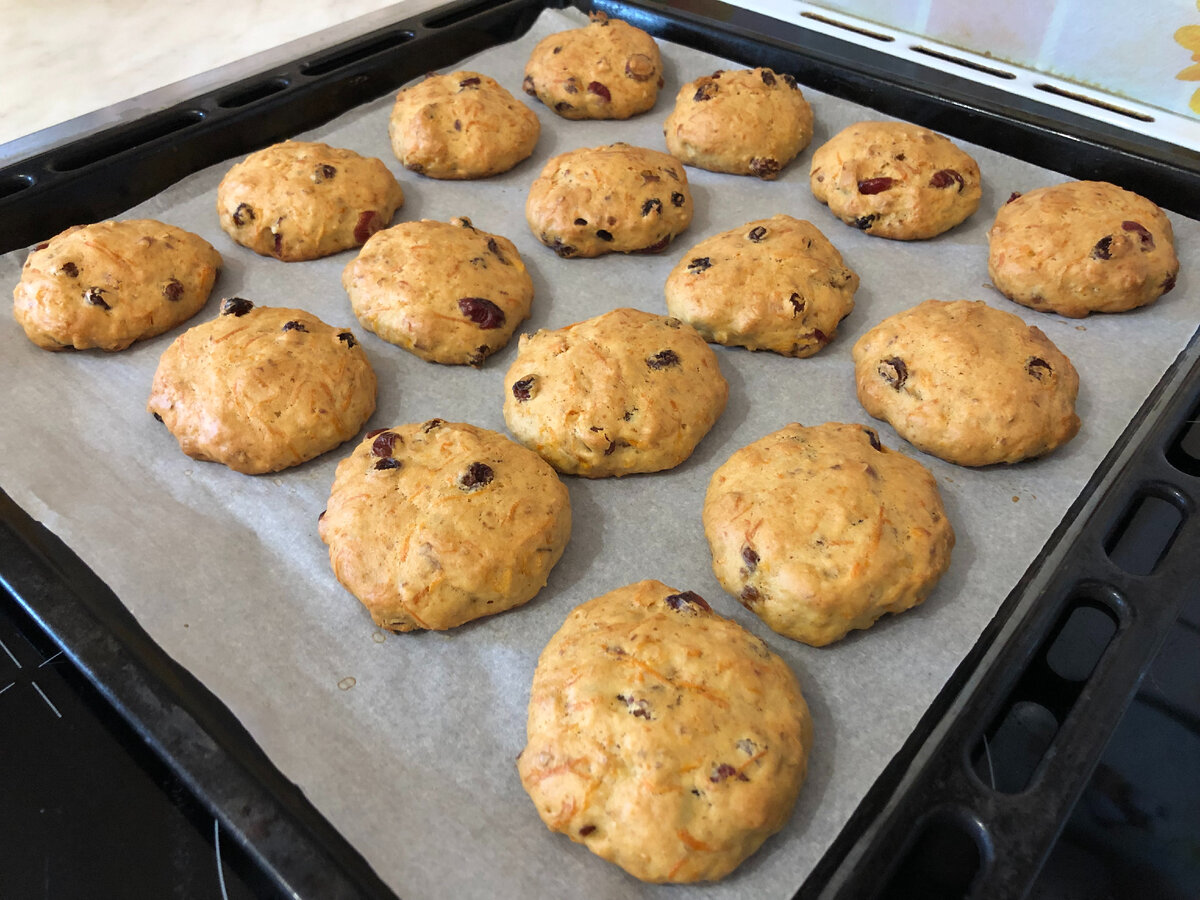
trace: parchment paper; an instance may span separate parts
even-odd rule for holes
[[[118,354],[44,352],[29,342],[9,316],[0,323],[0,465],[4,491],[61,537],[110,585],[154,639],[229,706],[271,757],[405,900],[447,897],[791,897],[1037,552],[1139,405],[1195,330],[1200,308],[1191,286],[1197,223],[1173,216],[1183,264],[1177,288],[1154,306],[1129,314],[1073,321],[1025,310],[1001,298],[987,283],[985,230],[1008,195],[1064,179],[968,144],[984,171],[983,206],[965,225],[929,242],[904,243],[872,238],[840,223],[812,198],[806,180],[812,149],[869,111],[806,89],[817,115],[814,143],[773,182],[688,169],[697,213],[689,230],[661,255],[562,261],[535,240],[522,217],[527,186],[554,153],[619,140],[663,150],[661,127],[681,83],[731,64],[702,53],[664,44],[667,84],[652,112],[626,122],[567,122],[531,100],[544,128],[534,156],[509,173],[481,182],[438,182],[403,171],[387,144],[388,97],[358,109],[309,135],[383,159],[400,177],[408,198],[396,221],[462,215],[515,241],[535,280],[534,312],[523,328],[559,327],[624,304],[665,313],[662,287],[669,268],[703,237],[780,212],[811,220],[827,234],[863,280],[855,307],[832,344],[810,360],[716,348],[732,393],[726,412],[689,461],[667,473],[595,481],[567,478],[574,514],[573,538],[544,591],[525,607],[444,633],[386,636],[333,577],[315,525],[345,446],[309,464],[272,476],[251,477],[189,459],[144,408],[158,357],[183,327]],[[766,640],[795,669],[813,711],[816,735],[809,778],[789,825],[722,884],[679,889],[648,887],[543,826],[517,779],[514,759],[522,747],[528,690],[537,655],[573,605],[642,577],[695,591]],[[734,450],[792,421],[871,423],[887,446],[912,454],[935,472],[958,537],[951,569],[925,605],[823,650],[778,637],[718,588],[699,517],[708,477]],[[881,318],[931,297],[983,299],[1039,325],[1081,371],[1080,435],[1046,459],[970,471],[919,453],[863,412],[855,398],[849,347]],[[368,428],[441,417],[503,431],[503,378],[517,342],[476,369],[429,364],[375,338],[356,324],[339,279],[353,252],[314,262],[283,264],[235,246],[217,227],[214,192],[229,163],[199,173],[128,214],[159,218],[202,234],[220,250],[226,263],[210,303],[193,324],[216,315],[221,297],[239,295],[260,304],[300,306],[359,335],[379,375],[378,409]],[[524,39],[466,61],[520,95],[524,61],[538,38],[584,21],[579,14],[546,12]],[[15,286],[24,253],[0,259],[0,281]]]

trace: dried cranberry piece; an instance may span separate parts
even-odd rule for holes
[[[586,837],[596,831],[596,826],[589,824],[581,827],[578,833],[581,837]]]
[[[532,76],[527,75],[524,79],[523,84],[523,89],[525,93],[531,96],[536,96],[537,94],[534,82]]]
[[[460,119],[456,118],[453,126],[456,131],[461,132],[462,128],[462,124]]]
[[[703,272],[710,268],[712,264],[709,257],[698,257],[691,260],[687,267],[687,272],[693,274],[698,274]]]
[[[1161,286],[1161,290],[1163,294],[1171,291],[1176,285],[1177,277],[1173,272],[1165,278]]]
[[[481,329],[488,330],[500,327],[505,323],[505,314],[501,308],[491,301],[483,298],[467,297],[457,301],[461,313],[466,316]]]
[[[348,350],[356,346],[357,342],[354,336],[351,332],[346,331],[336,334],[339,341],[346,343]]]
[[[564,85],[564,91],[569,94],[577,94],[579,90],[574,78],[572,76]]]
[[[153,412],[152,414],[155,419],[162,424],[163,420],[163,419],[161,415],[157,412]]]
[[[648,215],[652,212],[662,213],[663,206],[661,200],[657,198],[652,198],[645,201],[641,210],[641,215],[644,217]]]
[[[459,480],[459,486],[466,490],[471,491],[484,487],[494,480],[494,472],[490,466],[481,462],[472,462]]]
[[[719,783],[730,777],[735,777],[740,781],[749,781],[748,777],[739,771],[732,765],[726,763],[722,763],[714,767],[708,779],[714,783]]]
[[[661,182],[661,176],[649,170],[644,170],[640,173],[644,184]]]
[[[857,186],[860,193],[866,195],[872,195],[884,192],[892,188],[896,184],[896,179],[885,176],[871,178],[858,181]]]
[[[510,264],[501,251],[497,242],[494,237],[489,237],[487,241],[487,250],[497,257],[500,262],[506,265]]]
[[[793,90],[799,90],[797,80],[790,74],[784,72],[781,76],[785,83]]]
[[[685,196],[679,192],[673,192],[671,195],[671,201],[673,206],[678,207],[682,207],[686,201]]]
[[[719,85],[714,81],[709,80],[701,83],[694,95],[693,100],[695,102],[707,101],[717,94],[719,90]]]
[[[606,242],[611,242],[614,240],[612,233],[604,229],[599,229],[595,232],[597,237]]]
[[[313,182],[320,183],[333,179],[337,173],[337,169],[333,166],[328,164],[323,164],[316,167],[313,174]]]
[[[70,277],[74,278],[78,276],[79,272],[77,265],[73,262],[67,261],[60,266],[60,271]]]
[[[753,572],[756,570],[760,557],[748,544],[742,548],[741,556],[746,565],[748,572]]]
[[[389,430],[388,428],[379,428],[370,431],[366,433],[365,438],[370,439],[375,437]]]
[[[381,228],[383,223],[378,221],[377,213],[373,210],[367,210],[360,213],[353,233],[355,241],[360,244],[365,243],[367,239]]]
[[[952,169],[943,169],[934,173],[930,180],[929,185],[934,188],[943,189],[949,187],[957,181],[959,193],[963,190],[965,183],[960,173]]]
[[[278,232],[274,232],[273,251],[276,256],[282,255],[282,235]]]
[[[83,292],[83,298],[88,304],[101,307],[103,309],[107,310],[111,309],[110,304],[105,301],[102,296],[107,290],[99,287],[91,287]]]
[[[638,82],[646,82],[655,75],[655,67],[651,58],[643,54],[634,54],[627,60],[624,71],[626,76]]]
[[[424,164],[412,162],[410,163],[405,163],[405,167],[409,170],[417,174],[423,174],[425,170]]]
[[[397,469],[401,467],[403,463],[399,460],[394,458],[383,458],[375,462],[374,469],[379,470],[384,470]]]
[[[468,216],[460,216],[451,220],[451,224],[461,227],[476,231],[472,221]]]
[[[650,710],[650,705],[648,701],[644,699],[637,699],[631,696],[627,696],[619,693],[616,697],[617,700],[626,704],[627,710],[632,716],[651,720],[652,716]]]
[[[588,92],[597,95],[606,102],[611,102],[611,94],[608,88],[604,84],[594,81],[588,84],[587,88]]]
[[[763,68],[760,73],[763,83],[768,86],[774,86],[776,83],[776,79],[773,72],[769,69]]]
[[[868,230],[878,217],[877,214],[869,214],[869,215],[857,218],[852,223],[854,227],[864,231]]]
[[[761,598],[757,589],[750,585],[746,585],[741,592],[738,598],[740,603],[747,608],[751,608],[753,604],[757,603]]]
[[[460,91],[467,88],[476,87],[481,84],[481,78],[473,76],[465,79],[459,82],[459,87]]]
[[[567,111],[575,109],[571,104],[564,101],[560,101],[555,104],[555,110],[561,113]]]
[[[1037,357],[1031,357],[1026,363],[1026,370],[1029,375],[1040,381],[1043,380],[1044,376],[1052,374],[1052,368],[1048,362],[1041,358]]]
[[[46,249],[49,245],[49,242],[41,242],[34,246],[33,251],[38,251]]]
[[[552,51],[552,54],[556,55],[560,53],[563,49],[561,45],[557,46],[555,46]]]
[[[866,434],[871,445],[876,451],[882,451],[883,449],[882,445],[877,433],[872,429],[864,427],[863,429]]]
[[[511,390],[513,395],[517,400],[522,402],[527,401],[533,396],[533,391],[537,378],[535,375],[529,375],[513,383]]]
[[[711,606],[700,596],[691,590],[679,593],[671,594],[664,598],[664,602],[674,611],[691,611],[693,607],[711,613]]]
[[[789,301],[793,307],[793,317],[794,317],[800,314],[805,310],[806,304],[799,294],[794,291],[789,298]]]
[[[425,422],[422,426],[422,433],[428,433],[445,424],[444,420],[439,418],[435,418]]]
[[[254,306],[252,302],[246,299],[238,297],[224,299],[222,306],[222,315],[233,315],[237,317],[243,316],[252,310]]]
[[[555,237],[552,242],[548,242],[543,238],[543,242],[548,244],[557,255],[563,258],[568,258],[576,254],[577,250],[572,245],[564,244],[560,238]]]
[[[660,252],[668,246],[671,241],[671,235],[666,235],[658,241],[651,245],[631,251],[631,253],[642,254],[656,253]]]
[[[256,220],[256,214],[253,208],[245,203],[240,203],[236,208],[231,217],[234,224],[240,227],[251,221]]]
[[[177,302],[181,300],[185,293],[185,288],[183,284],[176,279],[171,279],[162,285],[161,292],[166,301]]]
[[[1155,243],[1151,232],[1139,223],[1134,221],[1122,221],[1122,230],[1135,232],[1141,238],[1141,250],[1146,251],[1154,249]]]
[[[762,226],[757,226],[747,234],[747,238],[752,242],[759,243],[764,239],[767,233],[767,229]]]
[[[907,367],[903,360],[897,357],[891,357],[881,361],[877,369],[880,376],[892,386],[895,390],[899,391],[907,380],[908,374]]]
[[[725,70],[719,69],[714,71],[710,77],[714,79],[719,79],[723,75]]]
[[[394,446],[399,438],[398,434],[392,431],[385,430],[374,439],[371,449],[372,455],[379,457],[390,457],[394,455]]]
[[[1100,239],[1093,248],[1090,255],[1092,259],[1106,260],[1111,259],[1111,244],[1114,236],[1109,235]]]
[[[673,366],[678,366],[680,362],[678,355],[672,349],[665,349],[650,357],[646,361],[647,365],[652,369],[657,370]]]
[[[300,322],[295,320],[287,321],[282,328],[282,332],[295,331],[306,333],[308,332],[307,326]]]
[[[754,175],[763,179],[769,180],[776,176],[781,168],[780,163],[773,158],[767,157],[755,157],[750,160],[749,168]]]
[[[1021,197],[1023,195],[1019,192],[1013,191],[1010,195],[1006,202],[1006,205],[1013,202]]]

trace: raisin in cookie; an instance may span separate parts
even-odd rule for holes
[[[852,310],[859,279],[824,235],[811,223],[780,214],[772,218],[756,221],[707,239],[686,252],[667,278],[665,292],[668,313],[694,326],[706,340],[720,344],[770,350],[792,357],[811,357],[835,337],[838,323]]]
[[[813,113],[793,77],[767,68],[756,68],[751,70],[719,71],[684,85],[677,95],[674,109],[663,126],[667,150],[686,164],[712,171],[774,179],[785,166],[810,143],[813,133]]]
[[[989,233],[989,271],[993,284],[1009,299],[1031,308],[1078,319],[1094,312],[1119,312],[1147,305],[1174,287],[1179,267],[1170,221],[1156,203],[1106,182],[1079,181],[1043,188],[1012,197],[999,211]]]
[[[816,427],[791,424],[735,452],[711,477],[703,508],[704,529],[712,553],[713,570],[721,586],[778,633],[813,646],[822,646],[841,639],[851,630],[868,628],[885,613],[899,613],[922,602],[948,567],[955,538],[932,474],[921,463],[885,448],[874,431],[861,425],[829,423]]]
[[[724,410],[729,389],[712,350],[692,327],[675,319],[624,308],[553,331],[545,330],[520,336],[518,354],[505,377],[504,419],[516,438],[551,463],[559,472],[595,478],[670,469],[687,459]]]
[[[234,241],[260,254],[291,262],[320,258],[363,244],[375,232],[387,226],[403,202],[403,191],[393,175],[379,159],[363,157],[352,151],[318,143],[288,141],[257,152],[231,168],[218,187],[217,208],[221,226]]]
[[[526,218],[535,236],[562,257],[595,257],[611,252],[660,252],[690,224],[694,209],[684,168],[673,156],[619,142],[610,146],[575,150],[552,158],[531,186],[526,203]]]
[[[71,227],[33,249],[25,261],[20,281],[14,290],[14,316],[32,342],[47,350],[96,348],[111,351],[122,350],[134,342],[163,333],[197,313],[206,303],[222,261],[218,252],[200,236],[154,220],[125,220]]]
[[[872,121],[856,123],[841,131],[814,152],[809,176],[813,195],[843,221],[871,235],[900,240],[933,238],[961,223],[977,209],[981,195],[979,166],[971,157],[946,138],[920,126],[900,122]]]
[[[700,596],[648,580],[614,590],[576,607],[543,650],[533,677],[527,724],[527,742],[517,761],[519,776],[545,824],[644,881],[682,883],[719,879],[730,873],[788,821],[806,775],[812,739],[811,717],[795,677],[785,662],[749,631],[713,612]]]
[[[868,413],[891,424],[901,436],[923,451],[963,466],[1011,463],[1045,454],[1071,439],[1081,426],[1074,408],[1079,386],[1078,374],[1068,358],[1042,332],[1011,313],[992,308],[981,301],[929,301],[888,318],[859,338],[853,349],[858,398]]]
[[[541,590],[570,537],[571,515],[568,492],[549,465],[535,454],[494,431],[437,420],[373,431],[338,465],[327,508],[318,521],[321,539],[329,546],[330,561],[337,579],[365,605],[377,626],[400,632],[424,629],[444,630],[524,604]]]
[[[534,286],[515,246],[506,238],[476,229],[468,218],[460,217],[445,223],[428,220],[403,223],[375,234],[343,272],[342,280],[357,318],[366,329],[428,361],[479,366],[484,359],[507,344],[518,325],[529,315]]]
[[[530,155],[540,136],[540,123],[535,113],[491,77],[474,72],[458,71],[444,75],[429,75],[423,81],[399,91],[389,121],[390,140],[397,158],[409,170],[432,178],[454,180],[483,178],[507,171]]]
[[[587,26],[550,35],[539,42],[533,50],[525,68],[524,90],[567,119],[625,119],[652,108],[663,84],[661,56],[656,43],[649,34],[620,20],[611,19],[601,12],[593,12]]]
[[[375,409],[376,378],[368,359],[351,332],[332,328],[310,313],[296,309],[257,307],[241,297],[224,300],[219,317],[185,331],[162,353],[147,408],[176,437],[183,452],[196,459],[219,462],[238,472],[257,474],[276,471],[308,461],[354,436]]]

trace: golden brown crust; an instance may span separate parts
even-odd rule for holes
[[[544,330],[521,336],[517,356],[505,376],[504,417],[512,435],[563,473],[595,478],[668,469],[686,460],[723,411],[729,392],[713,351],[693,328],[675,319],[624,308],[553,331]]]
[[[964,467],[1012,462],[1045,454],[1071,439],[1081,427],[1074,408],[1080,379],[1069,359],[1042,332],[1011,313],[992,308],[981,301],[929,301],[888,318],[862,336],[853,348],[858,398],[868,413],[890,423],[900,435],[922,450]]]
[[[389,121],[389,134],[395,155],[407,169],[432,178],[454,180],[484,178],[507,171],[530,155],[540,136],[540,123],[533,111],[492,78],[477,72],[461,70],[443,75],[433,75],[398,92]]]
[[[401,632],[423,629],[447,629],[524,604],[539,592],[565,548],[572,527],[568,492],[552,469],[535,454],[494,431],[436,420],[371,432],[338,467],[327,507],[319,522],[321,539],[329,546],[330,562],[339,581],[365,605],[378,626]]]
[[[530,315],[534,285],[514,244],[506,238],[478,230],[464,216],[445,223],[428,220],[403,223],[375,234],[344,270],[342,280],[357,319],[366,329],[426,360],[447,364],[481,365],[486,357],[506,346],[519,324]]]
[[[161,355],[147,407],[177,439],[184,453],[196,459],[219,462],[245,474],[261,474],[294,466],[320,455],[355,435],[375,409],[376,378],[367,358],[351,332],[333,328],[311,314],[299,309],[255,307],[242,298],[224,300],[220,316],[183,332]]]
[[[1119,312],[1147,305],[1174,287],[1179,267],[1170,220],[1154,202],[1106,182],[1079,181],[1038,189],[1015,197],[1001,207],[989,232],[989,274],[994,285],[1009,299],[1031,308],[1078,319],[1094,312]]]
[[[859,278],[824,235],[813,224],[784,215],[775,215],[708,238],[685,253],[666,279],[665,294],[668,313],[694,326],[706,340],[726,345],[769,350],[788,356],[807,358],[835,339],[838,324],[853,308]]]
[[[932,474],[917,461],[885,448],[874,431],[859,425],[831,423],[813,427],[791,424],[740,449],[716,470],[709,483],[703,510],[704,529],[713,557],[713,570],[721,586],[779,634],[819,647],[841,639],[851,630],[869,628],[882,614],[902,612],[922,602],[948,567],[955,538]]]
[[[206,303],[222,261],[218,252],[202,237],[155,220],[123,220],[71,227],[35,248],[27,258],[14,293],[14,316],[32,342],[47,350],[96,348],[111,351],[122,350],[136,341],[161,334],[195,315]]]
[[[542,652],[531,688],[526,745],[517,760],[521,781],[546,825],[645,881],[680,883],[719,879],[733,870],[787,822],[805,777],[812,738],[812,720],[796,679],[786,664],[750,632],[716,614],[694,592],[681,593],[657,581],[641,581],[592,599],[573,610]]]
[[[387,226],[404,199],[400,185],[382,161],[321,143],[286,141],[255,152],[229,170],[217,189],[217,209],[221,226],[233,240],[259,254],[290,262],[314,259],[362,245],[372,233]]]
[[[712,171],[756,176],[770,181],[811,142],[813,131],[813,112],[793,77],[762,67],[748,70],[720,71],[685,84],[677,94],[675,105],[664,126],[664,134],[668,151],[687,164]]]

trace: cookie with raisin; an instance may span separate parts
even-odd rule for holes
[[[373,233],[387,226],[404,199],[402,188],[382,161],[321,143],[288,141],[257,151],[231,168],[222,180],[217,190],[217,210],[222,229],[236,242],[262,255],[289,262],[316,259],[362,245]]]
[[[679,320],[623,307],[564,328],[521,335],[517,355],[505,377],[504,418],[516,439],[542,456],[561,473],[596,478],[670,469],[687,459],[724,410],[729,390],[714,353],[695,329]]]
[[[549,35],[535,46],[526,65],[523,86],[526,93],[535,97],[565,119],[625,119],[651,109],[663,84],[663,64],[657,43],[646,32],[621,20],[609,18],[604,12],[592,12],[589,25]]]
[[[444,630],[525,604],[540,591],[563,552],[572,528],[568,491],[551,467],[535,454],[496,432],[465,424],[435,420],[372,431],[338,464],[327,507],[319,520],[320,537],[329,547],[330,562],[337,579],[364,604],[376,625],[393,631]]]
[[[506,238],[475,228],[469,219],[461,216],[446,223],[429,220],[402,223],[374,234],[343,272],[342,280],[356,317],[363,326],[385,340],[434,363],[480,365],[489,356],[506,345],[520,323],[529,316],[534,290],[531,278],[514,244]]]
[[[436,179],[457,180],[486,178],[509,170],[531,154],[540,136],[540,122],[534,112],[491,77],[477,72],[461,70],[446,74],[434,74],[398,92],[389,121],[389,134],[394,154],[408,170]]]
[[[1045,334],[1013,314],[977,301],[928,301],[886,319],[864,334],[852,348],[858,399],[869,414],[890,423],[899,435],[921,450],[965,467],[1017,462],[1048,453],[1073,438],[1082,424],[1075,410],[1080,378],[1071,362]]]
[[[749,631],[715,613],[701,596],[648,579],[614,590],[575,607],[541,653],[532,681],[527,722],[527,743],[517,759],[518,775],[545,825],[644,881],[679,883],[719,880],[734,870],[788,822],[805,779],[812,743],[812,720],[798,681],[785,662]]]
[[[715,471],[709,483],[703,507],[703,525],[712,555],[713,571],[723,588],[780,634],[815,647],[841,640],[850,630],[870,628],[883,614],[904,612],[923,601],[949,566],[955,538],[932,473],[919,462],[885,447],[874,430],[855,424],[828,423],[810,428],[793,423],[738,450]]]
[[[688,250],[669,274],[665,286],[667,312],[695,327],[706,340],[720,344],[773,351],[787,356],[804,357],[813,355],[835,338],[838,324],[852,309],[860,277],[845,264],[839,252],[813,224],[787,215],[777,215],[771,218],[755,221],[707,239]]]
[[[1170,220],[1158,206],[1146,198],[1107,182],[1075,181],[1014,195],[998,212],[989,233],[989,273],[993,284],[1010,300],[1030,308],[1080,319],[1094,312],[1122,312],[1150,304],[1174,287],[1179,268]]]
[[[611,252],[644,253],[660,252],[691,223],[694,208],[684,168],[678,160],[667,154],[618,142],[609,146],[577,149],[552,158],[531,185],[526,201],[526,217],[533,234],[561,257],[595,257]]]
[[[677,94],[675,105],[664,126],[664,134],[668,151],[688,165],[716,172],[756,176],[765,180],[775,179],[781,170],[809,144],[813,135],[813,112],[792,75],[760,67],[748,70],[720,70],[684,85]]]
[[[215,319],[186,330],[161,354],[147,408],[175,436],[183,452],[194,459],[218,462],[245,474],[263,474],[295,466],[314,458],[356,435],[376,407],[376,375],[352,331],[331,327],[305,310],[256,306],[244,298],[228,298]]]
[[[201,236],[155,220],[124,220],[74,226],[35,247],[26,259],[14,295],[14,317],[32,342],[47,350],[80,349],[123,350],[136,341],[159,335],[194,316],[206,304],[222,262],[220,254]]]
[[[902,122],[865,121],[847,127],[813,152],[809,182],[814,196],[842,221],[874,236],[900,240],[930,239],[960,224],[978,208],[981,196],[980,170],[974,159],[950,140],[926,128]]]

